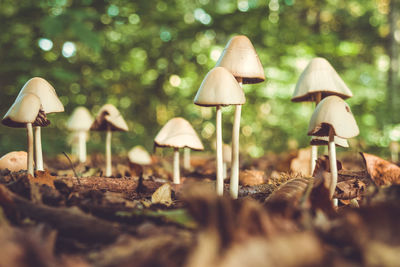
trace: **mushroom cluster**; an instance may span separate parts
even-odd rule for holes
[[[241,108],[245,101],[245,97],[242,88],[242,84],[252,84],[261,82],[265,80],[264,70],[254,47],[249,39],[246,36],[240,35],[232,38],[227,44],[223,52],[217,62],[216,67],[209,72],[204,79],[194,99],[195,104],[203,106],[216,106],[216,136],[217,166],[216,189],[218,195],[223,195],[223,181],[224,177],[222,151],[222,136],[221,121],[222,115],[221,106],[235,105],[235,109],[232,136],[232,151],[231,166],[230,189],[230,195],[234,198],[238,198],[239,176],[239,140],[240,126]]]
[[[64,107],[58,98],[54,88],[45,80],[42,78],[34,77],[25,84],[17,96],[15,101],[3,118],[2,123],[8,127],[27,128],[28,144],[28,153],[27,168],[28,174],[34,176],[34,158],[33,151],[34,147],[33,132],[33,127],[35,127],[35,143],[36,169],[40,171],[44,171],[41,138],[41,127],[46,127],[51,123],[47,118],[46,114],[57,112],[64,112]]]

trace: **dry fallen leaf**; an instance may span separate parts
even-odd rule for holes
[[[337,183],[337,187],[335,193],[333,197],[336,198],[343,200],[349,200],[355,198],[360,198],[362,193],[366,190],[366,185],[361,181],[356,179],[352,179],[350,180],[342,181]]]
[[[265,173],[263,171],[253,170],[243,170],[245,171],[240,171],[239,178],[240,184],[244,186],[251,186],[263,184],[265,183],[264,176]]]
[[[311,151],[311,147],[307,148],[304,148],[299,150],[296,158],[293,159],[290,164],[290,170],[295,173],[300,173],[304,175],[309,175],[310,173],[310,169]]]
[[[151,200],[153,204],[162,204],[168,206],[170,206],[172,203],[171,193],[172,193],[171,189],[171,185],[169,183],[165,183],[156,190],[152,195]]]
[[[400,167],[390,162],[371,154],[365,153],[360,153],[363,158],[368,172],[371,178],[377,186],[395,184],[400,184]]]
[[[56,176],[52,176],[48,170],[47,169],[44,171],[35,171],[35,177],[28,175],[30,182],[33,182],[39,184],[44,184],[49,186],[55,189],[54,182],[54,181],[56,178]]]

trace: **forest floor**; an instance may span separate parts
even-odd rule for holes
[[[270,154],[258,159],[242,159],[240,177],[239,200],[229,198],[229,180],[225,181],[224,197],[217,197],[215,193],[215,158],[205,155],[192,156],[190,171],[182,171],[181,185],[171,184],[172,167],[170,158],[153,157],[153,165],[143,166],[130,163],[124,158],[114,157],[112,178],[102,177],[103,157],[95,155],[88,159],[88,164],[73,164],[73,170],[65,156],[60,156],[46,160],[47,167],[44,172],[36,172],[36,177],[27,176],[26,171],[12,173],[7,170],[0,171],[0,267],[47,266],[185,266],[193,267],[222,266],[400,266],[400,185],[400,167],[369,154],[358,154],[341,157],[338,183],[334,197],[340,201],[338,207],[334,207],[329,197],[328,186],[330,182],[329,161],[326,156],[319,157],[313,177],[301,173],[308,173],[308,158],[301,150],[280,155]]]

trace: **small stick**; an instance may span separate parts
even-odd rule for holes
[[[73,168],[73,164],[71,160],[68,155],[64,152],[62,152],[68,160],[70,164],[71,169],[72,169],[74,174],[77,179],[79,185],[81,185],[81,184],[78,174],[76,172],[74,166]]]

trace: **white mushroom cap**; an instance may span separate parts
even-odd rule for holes
[[[230,163],[232,158],[232,153],[231,146],[227,144],[224,144],[223,147],[223,162],[228,163]]]
[[[25,170],[27,166],[28,156],[27,157],[27,152],[23,151],[13,151],[6,154],[0,158],[0,170],[4,169],[8,169],[13,172],[16,172],[20,170]]]
[[[2,123],[7,126],[12,127],[19,128],[26,127],[26,123],[34,123],[40,111],[41,105],[39,97],[34,94],[30,93],[26,93],[19,96],[2,119]]]
[[[311,118],[308,130],[308,135],[315,136],[329,136],[329,126],[333,127],[334,135],[339,137],[348,139],[357,136],[359,133],[359,129],[350,108],[346,102],[341,98],[337,96],[328,96],[321,101],[317,106]]]
[[[64,107],[57,95],[55,90],[51,84],[44,79],[39,77],[35,77],[26,82],[21,90],[17,98],[21,95],[27,93],[32,93],[38,96],[42,105],[42,108],[46,114],[51,113],[60,112],[64,112]]]
[[[183,118],[177,117],[168,121],[158,133],[154,140],[155,145],[161,147],[165,147],[182,148],[187,147],[196,150],[203,150],[204,148],[202,143],[197,134],[189,122]]]
[[[257,54],[254,47],[248,37],[243,35],[239,35],[234,37],[229,41],[219,59],[216,65],[217,66],[225,67],[228,70],[236,77],[242,78],[244,84],[250,84],[257,83],[261,82],[265,80],[264,70]]]
[[[318,56],[317,58],[312,59],[299,78],[297,83],[295,89],[293,96],[291,100],[294,102],[310,101],[314,101],[313,96],[317,93],[321,93],[323,98],[330,95],[335,95],[339,96],[344,99],[354,96],[350,90],[335,70],[327,60]]]
[[[110,104],[105,104],[100,110],[93,123],[90,128],[92,130],[101,131],[105,131],[107,130],[107,126],[110,125],[111,127],[111,131],[129,131],[128,126],[120,113],[114,105]]]
[[[327,136],[312,136],[312,138],[310,142],[310,145],[318,145],[316,146],[328,145],[329,139],[329,137]],[[349,145],[347,141],[347,139],[344,139],[337,136],[334,136],[334,141],[336,145],[342,147],[346,148],[350,146]]]
[[[68,130],[75,131],[87,131],[90,129],[92,122],[93,124],[93,119],[88,109],[84,107],[77,107],[75,109],[67,122],[67,126]]]
[[[150,155],[145,148],[139,145],[134,147],[128,152],[128,157],[130,162],[142,165],[148,165],[152,163],[152,160]]]
[[[238,83],[232,74],[226,69],[222,67],[215,67],[207,74],[199,88],[196,95],[194,99],[194,104],[202,106],[217,106],[236,105],[240,105],[244,104],[246,100],[244,94],[243,90]]]

